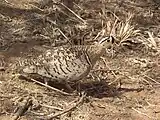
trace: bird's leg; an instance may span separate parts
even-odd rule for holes
[[[64,82],[64,84],[67,89],[68,91],[69,89],[69,93],[70,92],[74,91],[72,87],[71,87],[67,81],[66,79]]]
[[[47,86],[49,81],[47,78],[44,78],[44,82]]]
[[[77,90],[79,94],[81,90],[81,82],[79,80],[78,82],[77,85],[78,83]]]

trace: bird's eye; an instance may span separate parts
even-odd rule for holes
[[[103,42],[114,43],[115,40],[113,36],[108,36],[110,37],[106,37],[102,39],[99,43],[102,44]]]
[[[110,42],[110,39],[107,39],[107,42]]]

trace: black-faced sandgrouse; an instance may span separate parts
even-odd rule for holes
[[[15,63],[14,67],[18,68],[19,69],[26,74],[37,74],[41,76],[46,78],[50,78],[51,80],[55,80],[63,83],[74,82],[75,82],[84,78],[88,75],[90,71],[93,67],[99,58],[105,53],[106,49],[107,48],[111,47],[114,41],[114,37],[106,37],[101,40],[93,45],[73,45],[69,47],[64,46],[56,47],[51,48],[44,51],[38,56],[33,56],[28,59],[23,60],[19,60]]]

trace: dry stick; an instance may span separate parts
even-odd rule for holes
[[[83,101],[86,96],[86,94],[84,93],[82,93],[82,96],[77,103],[73,106],[63,111],[53,114],[53,113],[46,116],[48,117],[40,118],[41,119],[48,119],[46,120],[52,119],[56,117],[66,113],[76,108],[79,104],[83,102]]]
[[[132,107],[132,110],[136,111],[138,113],[148,117],[148,118],[153,119],[157,119],[154,117],[152,117],[136,109]]]
[[[92,40],[95,40],[99,37],[102,32],[102,30],[99,32],[98,32],[97,36]]]
[[[15,115],[13,116],[13,120],[15,120],[19,119],[19,117],[23,115],[28,109],[32,104],[32,101],[29,96],[27,99],[23,104],[24,105],[19,106],[19,107]]]
[[[57,28],[60,33],[62,34],[65,39],[67,39],[68,42],[72,45],[72,44],[68,37],[66,37],[66,35],[58,28]],[[48,17],[46,17],[46,21],[50,22],[52,24],[57,26],[56,22],[55,22]],[[43,10],[39,8],[34,5],[30,4],[28,5],[32,5],[30,6],[34,7],[42,11]],[[68,10],[70,9],[66,6]],[[64,4],[64,6],[65,6],[65,5]],[[72,10],[71,9],[71,11],[72,11]]]
[[[111,82],[107,85],[110,85],[116,82],[117,80],[118,82],[118,77],[116,75],[113,71],[113,69],[112,71],[110,67],[109,67],[103,57],[102,59],[105,64],[105,65],[111,72],[116,79],[112,82]]]
[[[51,19],[48,17],[46,17],[46,21],[47,21],[56,26],[57,26],[56,22]]]
[[[43,86],[47,88],[51,89],[64,95],[72,96],[70,95],[73,95],[66,92],[60,91],[62,90],[57,89],[45,84],[38,81],[32,78],[30,78],[30,80]]]
[[[39,104],[43,107],[54,109],[61,111],[64,109],[58,107],[46,105],[47,104]]]
[[[115,26],[117,25],[118,21],[118,19],[115,20],[110,32],[110,35],[114,35],[115,33],[112,32],[114,31],[116,27]]]
[[[86,21],[84,20],[73,11],[65,5],[62,3],[59,4],[62,5],[64,7],[68,10],[80,20],[84,23],[86,24]]]
[[[152,82],[150,82],[144,78],[141,79],[149,85],[149,86],[153,88],[153,85],[150,83]]]
[[[28,5],[41,11],[42,12],[44,12],[44,10],[32,4],[26,4]]]
[[[44,113],[40,113],[32,111],[28,111],[31,113],[35,116],[44,116],[46,114]]]
[[[150,77],[146,75],[143,75],[146,77],[151,80],[151,81],[156,83],[156,84],[160,85],[160,82],[157,81]]]
[[[72,44],[68,37],[58,28],[57,29],[63,36],[68,42],[72,45]],[[55,22],[48,17],[46,17],[46,20],[52,24],[56,25],[57,27],[56,23],[57,22]]]
[[[58,28],[57,29],[63,36],[68,42],[72,45],[72,44],[68,37]]]
[[[104,36],[105,30],[103,29],[99,32],[98,32],[97,36],[92,40],[96,40],[100,35],[101,37]]]
[[[72,3],[79,8],[81,10],[83,10],[83,8],[82,8],[77,4],[74,2]]]
[[[105,11],[108,12],[110,12],[119,22],[120,20],[120,19],[115,13],[110,10]]]
[[[12,32],[12,33],[16,33],[23,30],[24,29],[26,28],[24,27],[17,29]]]
[[[45,39],[49,39],[51,38],[45,35],[41,34],[39,35]]]

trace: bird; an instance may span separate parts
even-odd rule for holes
[[[107,36],[102,39],[98,42],[94,44],[90,45],[77,45],[65,46],[53,47],[45,50],[37,56],[36,55],[22,60],[17,60],[14,65],[14,67],[18,68],[22,73],[29,74],[36,74],[41,76],[47,78],[51,79],[51,81],[57,81],[61,83],[65,83],[70,90],[70,88],[67,84],[71,82],[76,82],[86,77],[99,59],[100,59],[100,57],[104,55],[107,48],[111,47],[114,42],[114,38],[111,36]]]

